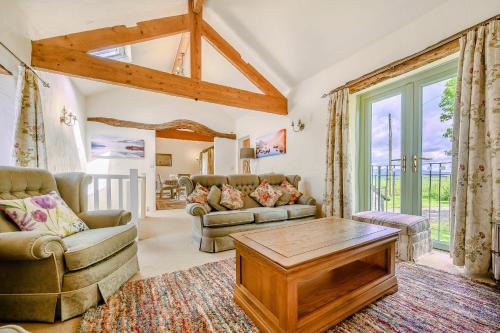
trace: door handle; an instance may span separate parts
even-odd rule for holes
[[[416,173],[418,169],[418,159],[423,160],[432,160],[432,158],[428,157],[422,157],[418,158],[417,155],[413,155],[412,162],[413,172]]]
[[[391,159],[391,161],[401,161],[401,168],[402,172],[406,173],[407,168],[406,165],[406,155],[403,155],[402,158],[398,159]]]

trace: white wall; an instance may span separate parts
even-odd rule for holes
[[[424,49],[430,45],[497,14],[500,10],[500,2],[493,0],[472,1],[468,0],[450,0],[437,8],[380,40],[368,46],[344,60],[324,70],[294,87],[288,96],[289,108],[289,116],[283,117],[258,113],[253,113],[238,119],[236,123],[238,137],[250,136],[253,147],[255,143],[255,137],[286,127],[287,131],[287,155],[265,158],[252,161],[252,171],[259,173],[272,172],[296,173],[302,176],[301,190],[321,201],[323,196],[325,169],[325,148],[328,99],[320,98],[323,93],[384,65]],[[301,118],[305,124],[305,131],[294,134],[289,127],[290,121]],[[335,42],[335,33],[332,33],[332,38],[330,42]]]
[[[237,140],[234,140],[222,138],[215,138],[214,143],[214,174],[221,175],[228,175],[237,173],[237,162],[236,158],[237,154]]]
[[[164,179],[172,174],[187,173],[192,175],[200,173],[199,168],[199,156],[200,152],[209,147],[214,146],[213,142],[194,141],[160,138],[156,138],[156,153],[172,154],[172,166],[156,166],[156,173],[161,175],[160,176]]]
[[[109,117],[124,120],[155,124],[166,122],[178,119],[187,119],[196,121],[203,124],[216,131],[230,133],[235,131],[235,121],[227,113],[228,108],[219,105],[201,102],[150,92],[129,88],[119,87],[98,94],[87,97],[87,116]],[[130,168],[138,168],[140,173],[146,174],[146,189],[147,195],[146,199],[147,211],[155,210],[156,167],[155,162],[156,141],[154,131],[115,127],[93,122],[87,122],[87,151],[90,139],[95,135],[106,135],[121,136],[145,140],[145,158],[136,160],[128,159],[91,159],[88,154],[89,160],[89,172],[102,173],[117,173],[126,174]]]

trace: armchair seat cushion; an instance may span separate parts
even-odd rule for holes
[[[106,228],[92,229],[77,233],[63,239],[67,249],[64,255],[66,266],[70,271],[75,271],[92,265],[106,259],[135,241],[137,234],[137,230],[135,224],[127,224],[125,225]]]
[[[279,207],[279,209],[281,209],[286,210],[288,215],[288,219],[304,218],[305,217],[315,216],[316,210],[316,206],[306,205],[296,204],[292,204],[294,205],[288,205]]]
[[[234,211],[220,211],[207,214],[203,216],[203,225],[206,227],[218,227],[234,225],[246,224],[250,223],[254,221],[254,214],[249,211],[245,211],[238,210]]]
[[[255,223],[262,223],[287,220],[288,217],[287,210],[279,208],[267,208],[261,207],[263,208],[250,208],[245,210],[254,213],[254,219]]]

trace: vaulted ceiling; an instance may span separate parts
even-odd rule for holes
[[[349,0],[205,0],[205,19],[238,49],[245,59],[250,59],[253,65],[284,93],[304,79],[340,61],[357,51],[414,20],[447,0]],[[140,21],[187,13],[187,0],[83,0],[76,1],[56,0],[18,0],[18,5],[27,17],[32,27],[30,38],[34,40],[58,35],[123,24],[131,26]],[[168,71],[172,68],[180,36],[170,37],[132,45],[132,63]],[[204,80],[255,91],[253,85],[205,42],[203,48]],[[89,94],[102,91],[110,85],[77,79],[80,89]]]

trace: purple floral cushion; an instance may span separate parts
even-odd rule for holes
[[[30,231],[34,230],[51,232],[61,237],[65,237],[75,233],[89,229],[87,225],[70,209],[57,192],[53,191],[45,195],[29,197],[24,199],[4,200],[0,200],[0,209],[23,231]]]

